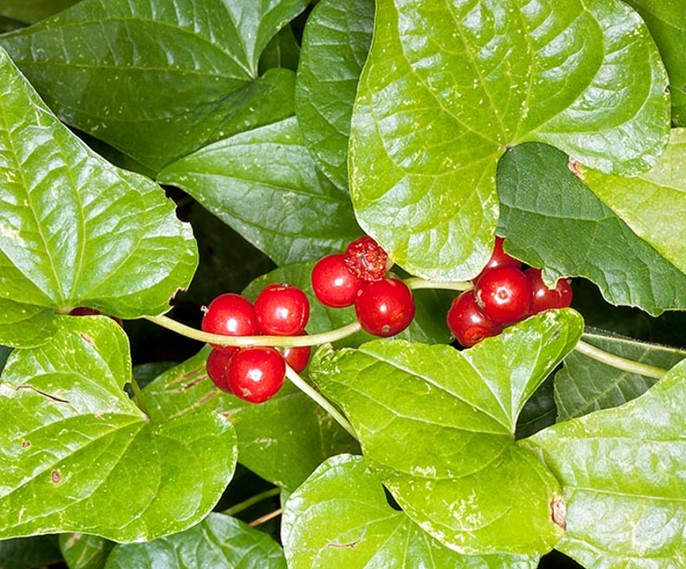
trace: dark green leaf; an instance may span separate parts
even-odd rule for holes
[[[250,128],[289,116],[292,112],[292,95],[283,99],[284,82],[293,87],[293,73],[286,73],[258,79],[258,61],[260,54],[279,29],[305,8],[307,0],[206,0],[199,4],[193,0],[83,0],[71,9],[29,28],[6,35],[0,42],[9,52],[47,102],[64,121],[103,140],[156,171],[169,162],[206,144],[233,134],[239,129]]]
[[[97,536],[91,535],[71,533],[73,534],[61,534],[59,542],[64,559],[70,569],[104,569],[108,557],[114,546],[114,543]]]
[[[151,410],[150,419],[137,408],[122,389],[132,375],[127,340],[120,326],[105,317],[58,318],[58,332],[50,343],[37,348],[14,350],[2,374],[0,384],[0,537],[12,537],[39,533],[72,531],[95,534],[117,541],[147,540],[184,530],[202,519],[217,502],[234,471],[236,455],[235,436],[231,423],[216,413],[196,414],[167,420]]]
[[[289,499],[284,508],[282,527],[282,538],[290,569],[302,569],[348,567],[358,569],[388,568],[399,569],[405,568],[446,569],[454,566],[463,569],[535,569],[538,559],[534,557],[499,555],[476,557],[462,555],[445,547],[421,529],[401,511],[396,511],[388,504],[383,487],[366,465],[362,457],[339,455],[326,461],[313,474]]]
[[[480,2],[425,3],[420,0],[378,0],[373,44],[361,78],[352,119],[350,154],[351,194],[360,225],[383,245],[394,260],[414,275],[444,279],[468,279],[480,272],[491,252],[499,210],[495,182],[497,161],[507,148],[526,141],[539,141],[555,145],[587,165],[623,175],[633,175],[654,165],[667,140],[669,123],[667,76],[647,27],[629,7],[615,0],[599,2],[536,0],[524,3],[513,0],[487,0]]]
[[[181,533],[142,544],[118,545],[112,552],[104,569],[156,569],[160,567],[167,569],[287,569],[282,549],[268,535],[233,518],[217,514],[213,514],[194,527]]]
[[[656,381],[655,379],[623,371],[592,359],[575,350],[565,359],[564,368],[555,375],[555,399],[560,421],[584,415],[596,410],[617,407],[645,393]],[[613,354],[635,361],[666,369],[670,369],[686,357],[685,351],[658,345],[645,343],[631,339],[594,332],[585,334],[583,339],[591,345]]]
[[[160,188],[144,177],[115,168],[92,152],[51,114],[4,52],[0,48],[0,82],[4,87],[0,93],[0,189],[4,206],[0,210],[0,281],[3,298],[0,320],[0,343],[30,346],[46,340],[54,331],[54,311],[67,312],[76,306],[89,306],[119,317],[134,318],[146,314],[159,314],[168,310],[169,300],[178,288],[188,286],[197,262],[196,245],[189,226],[175,218],[172,204]]]
[[[554,396],[554,387],[553,376],[549,376],[527,401],[522,410],[517,421],[516,436],[517,439],[528,437],[548,426],[553,425],[556,421],[557,411]],[[571,352],[565,360],[569,359],[575,352]]]
[[[551,517],[551,505],[559,493],[556,479],[528,452],[514,443],[515,423],[524,403],[578,340],[583,326],[581,317],[572,310],[546,312],[506,329],[502,334],[461,352],[449,346],[430,346],[402,341],[377,341],[364,344],[358,351],[347,349],[321,357],[310,373],[325,394],[342,408],[358,434],[366,460],[376,476],[387,487],[411,519],[444,544],[461,553],[479,555],[497,553],[539,554],[550,550],[562,533]]]
[[[26,23],[33,23],[53,15],[75,4],[79,0],[2,0],[2,5],[0,5],[0,16],[12,19]]]
[[[298,64],[300,52],[300,48],[293,33],[291,26],[286,26],[277,33],[271,40],[261,55],[259,63],[259,70],[261,74],[271,68],[284,68],[296,71]]]
[[[618,408],[600,411],[550,427],[531,438],[525,445],[539,451],[544,462],[550,467],[562,484],[567,506],[567,532],[556,548],[590,568],[621,569],[632,567],[674,568],[686,565],[683,537],[686,527],[686,442],[684,438],[684,426],[686,422],[686,364],[680,363],[644,395]]]
[[[229,225],[280,265],[311,259],[342,249],[361,233],[355,219],[348,195],[335,188],[317,169],[308,151],[303,144],[297,121],[292,118],[265,127],[239,134],[206,147],[168,166],[160,173],[159,180],[163,183],[175,185],[185,190],[206,208]]]
[[[36,567],[49,564],[60,561],[62,557],[56,543],[56,539],[49,536],[36,536],[38,537],[18,538],[6,540],[0,540],[0,569],[33,569]]]
[[[339,188],[348,190],[347,156],[352,110],[360,74],[368,53],[372,37],[374,14],[374,0],[351,0],[344,2],[325,0],[318,4],[309,17],[304,33],[301,59],[296,82],[296,112],[306,143],[319,167]]]
[[[562,153],[546,145],[528,144],[509,151],[500,162],[498,173],[498,188],[502,205],[499,233],[507,236],[505,250],[535,267],[544,267],[544,279],[552,283],[560,276],[585,276],[597,284],[606,300],[614,304],[637,306],[655,316],[668,309],[686,308],[686,275],[662,252],[635,234],[629,226],[589,190],[568,168],[568,158]],[[677,230],[682,223],[675,218],[673,226]],[[622,199],[630,201],[625,194]]]

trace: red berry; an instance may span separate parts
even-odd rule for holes
[[[228,384],[232,392],[241,399],[254,403],[260,403],[266,401],[276,394],[283,384],[285,376],[285,366],[284,359],[278,351],[270,347],[253,347],[239,349],[232,358],[228,372]]]
[[[453,300],[447,314],[447,324],[454,337],[463,347],[468,348],[479,342],[485,338],[494,336],[498,334],[502,331],[502,327],[491,320],[484,314],[476,303],[473,289],[462,293]]]
[[[215,298],[207,308],[201,325],[202,330],[211,333],[232,336],[250,336],[259,334],[255,312],[253,306],[247,299],[240,295],[232,293],[226,293]],[[236,347],[215,345],[211,345],[217,350],[230,354],[236,351]]]
[[[300,347],[288,347],[284,349],[282,353],[285,361],[296,373],[301,373],[306,368],[310,358],[311,352],[311,346],[302,346]]]
[[[385,251],[381,248],[375,240],[368,236],[363,236],[349,244],[344,254],[345,263],[349,271],[354,275],[366,281],[378,281],[384,278],[386,273],[387,255]]]
[[[505,325],[514,323],[526,317],[529,310],[531,295],[531,286],[528,279],[520,269],[510,266],[501,266],[484,272],[477,282],[475,290],[475,298],[476,302],[484,314],[497,324]]]
[[[354,275],[347,268],[343,254],[333,254],[322,258],[315,265],[312,272],[312,284],[315,295],[320,302],[326,306],[337,308],[351,306],[354,302],[365,281]]]
[[[504,239],[496,236],[495,241],[494,249],[488,262],[480,274],[474,280],[475,282],[487,271],[494,268],[504,266],[509,266],[519,268],[521,268],[522,264],[521,262],[504,252],[503,245]]]
[[[399,333],[409,326],[415,314],[415,304],[411,291],[402,281],[395,279],[384,279],[379,281],[371,282],[364,286],[355,302],[355,309],[357,317],[363,329],[369,333],[377,336],[388,337]]]
[[[570,307],[572,300],[572,290],[568,279],[559,279],[553,289],[548,288],[541,278],[541,269],[529,268],[524,273],[530,283],[532,291],[531,299],[530,314],[535,314],[549,309]]]
[[[213,383],[221,390],[232,394],[232,392],[228,384],[228,371],[229,365],[232,359],[232,354],[228,354],[219,350],[213,349],[207,358],[206,367],[207,374]]]
[[[259,329],[266,335],[292,336],[301,334],[308,322],[310,310],[309,301],[305,293],[299,288],[286,284],[270,284],[263,289],[255,300],[255,311]]]

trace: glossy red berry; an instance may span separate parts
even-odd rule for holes
[[[312,284],[315,295],[320,302],[326,306],[337,308],[350,306],[354,303],[361,288],[365,284],[364,280],[352,274],[347,267],[343,254],[334,254],[321,258],[315,265],[312,272]]]
[[[389,337],[399,333],[409,326],[415,314],[415,303],[410,289],[400,280],[387,278],[379,281],[371,282],[364,286],[355,302],[355,309],[358,320],[365,331],[376,336]]]
[[[488,262],[478,277],[473,280],[477,281],[486,271],[503,266],[509,266],[517,268],[522,268],[522,263],[518,260],[505,253],[503,247],[504,239],[500,237],[496,237],[493,252]]]
[[[258,326],[261,332],[266,335],[292,336],[301,334],[308,322],[310,310],[309,301],[305,293],[299,288],[286,284],[275,283],[267,286],[260,292],[255,301],[255,310]]]
[[[252,303],[240,295],[232,293],[226,293],[215,298],[207,308],[201,326],[204,331],[216,334],[232,336],[250,336],[259,334],[255,312]],[[236,347],[213,345],[214,349],[230,354],[236,351]]]
[[[275,395],[283,384],[285,376],[285,364],[282,356],[276,349],[269,347],[240,348],[233,356],[228,371],[228,385],[232,392],[241,399],[254,403],[260,403],[266,401]]]
[[[285,361],[296,373],[301,373],[306,368],[310,358],[311,352],[311,346],[301,346],[299,347],[292,347],[284,348],[282,354]]]
[[[514,323],[528,316],[531,296],[531,286],[528,279],[520,269],[510,266],[501,266],[484,272],[477,282],[475,289],[475,299],[482,312],[496,324],[505,325]]]
[[[228,373],[229,365],[232,359],[232,354],[228,354],[219,350],[213,349],[210,353],[207,359],[206,366],[207,375],[215,385],[221,390],[232,394],[232,392],[228,384]]]
[[[386,273],[387,255],[374,239],[368,236],[363,236],[349,244],[344,254],[345,263],[351,273],[356,276],[364,280],[373,282],[383,279]]]
[[[455,339],[465,348],[471,347],[487,337],[495,336],[502,331],[502,327],[485,316],[475,301],[474,291],[470,290],[462,293],[453,300],[447,314],[447,324]]]
[[[530,314],[535,314],[550,309],[570,307],[572,300],[572,289],[569,280],[564,278],[558,280],[554,288],[551,289],[543,282],[540,269],[529,268],[524,273],[530,283],[532,291],[531,297]]]

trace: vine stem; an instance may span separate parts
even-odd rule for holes
[[[473,289],[474,287],[471,282],[461,281],[441,281],[427,280],[416,277],[412,277],[404,280],[405,284],[411,289],[415,290],[420,289],[439,289],[459,291],[461,292]]]
[[[250,498],[231,507],[224,511],[223,514],[228,516],[232,516],[243,511],[252,506],[268,498],[276,496],[281,492],[281,488],[273,488],[255,495]]]
[[[588,357],[612,367],[623,371],[657,379],[661,379],[667,372],[665,369],[621,357],[602,350],[583,341],[580,339],[574,349]]]
[[[286,365],[286,377],[299,389],[309,397],[316,403],[331,415],[334,420],[355,439],[359,440],[352,426],[344,416],[334,407],[330,401],[323,396],[304,380],[290,366]]]
[[[259,518],[248,524],[251,527],[255,527],[262,524],[282,514],[282,507],[276,510]]]
[[[142,412],[148,415],[148,412],[145,403],[144,397],[139,385],[135,378],[132,376],[129,381],[132,390],[134,395],[134,400],[137,405]]]

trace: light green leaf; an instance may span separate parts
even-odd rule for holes
[[[683,537],[686,527],[686,441],[683,434],[686,421],[686,364],[682,362],[675,367],[646,394],[618,408],[600,411],[556,425],[539,433],[526,443],[529,448],[538,450],[543,460],[560,480],[567,503],[567,532],[556,548],[575,559],[589,569],[616,569],[633,568],[670,569],[686,565]]]
[[[515,423],[524,403],[578,340],[583,325],[581,317],[572,310],[547,312],[506,329],[502,334],[461,352],[449,346],[413,344],[405,341],[376,341],[365,344],[357,351],[348,349],[324,356],[310,372],[321,390],[342,408],[358,434],[366,460],[375,475],[387,487],[410,518],[445,545],[461,553],[479,555],[498,553],[539,554],[549,551],[561,535],[561,528],[553,522],[551,508],[557,504],[559,489],[553,475],[527,451],[514,443]]]
[[[91,151],[51,114],[4,52],[0,49],[0,167],[0,192],[3,198],[0,213],[0,278],[3,314],[0,318],[0,343],[16,345],[34,345],[47,339],[54,329],[51,314],[56,311],[67,312],[76,306],[89,306],[122,318],[134,318],[147,314],[161,314],[169,309],[169,300],[179,288],[188,286],[197,263],[197,248],[189,225],[180,222],[174,214],[173,204],[159,187],[144,177],[115,168]]]
[[[150,419],[124,394],[123,385],[132,377],[127,338],[120,326],[106,317],[58,318],[58,332],[50,343],[37,348],[13,350],[0,380],[0,538],[42,533],[71,531],[99,535],[115,541],[147,540],[184,530],[205,517],[218,500],[234,471],[236,455],[235,436],[231,423],[216,413],[197,414],[166,420],[153,412]]]
[[[581,416],[596,410],[617,407],[640,396],[656,383],[656,379],[623,371],[592,359],[575,350],[565,359],[564,368],[555,375],[555,397],[559,420],[562,421]],[[584,334],[584,341],[607,352],[638,362],[669,370],[686,357],[686,351],[654,344],[650,344],[627,338],[614,336],[597,332]]]
[[[61,561],[61,555],[57,545],[57,539],[53,536],[35,536],[37,537],[19,538],[4,540],[0,540],[0,569],[33,569],[36,567],[50,564]]]
[[[32,23],[43,19],[53,15],[75,4],[79,0],[3,0],[0,9],[0,16],[26,23]]]
[[[278,78],[258,78],[258,57],[276,32],[306,7],[307,0],[206,0],[199,4],[193,0],[83,0],[69,10],[29,28],[8,34],[0,41],[47,102],[65,122],[107,142],[155,171],[171,161],[209,143],[237,132],[237,119],[244,123],[243,128],[250,128],[289,116],[293,112],[288,99],[278,98],[284,79],[292,86],[292,73],[277,74]]]
[[[69,569],[104,569],[108,557],[115,544],[98,536],[74,533],[70,534],[60,534],[59,542],[61,551],[65,561]]]
[[[443,569],[451,567],[465,569],[534,569],[538,563],[538,557],[498,555],[478,557],[461,555],[445,547],[421,529],[402,512],[394,510],[387,502],[382,485],[367,467],[361,456],[339,455],[324,462],[302,486],[290,496],[284,507],[282,526],[282,540],[290,569],[305,569],[347,567],[358,569],[389,568],[397,569],[408,568]]]
[[[686,129],[672,129],[669,144],[655,167],[643,175],[632,178],[623,178],[580,167],[580,177],[601,200],[640,237],[682,272],[686,273],[686,191]]]
[[[303,36],[302,53],[296,81],[296,112],[306,144],[319,167],[339,188],[347,190],[348,186],[347,156],[352,110],[360,74],[368,53],[372,37],[374,14],[374,0],[351,0],[347,2],[339,2],[335,0],[322,0],[314,9],[308,19]]]
[[[247,568],[274,569],[286,569],[286,564],[281,547],[266,534],[236,519],[218,514],[212,514],[199,524],[184,532],[142,544],[119,545],[114,548],[104,569],[155,569],[162,566],[166,569],[240,569]]]
[[[159,182],[175,185],[185,190],[207,209],[221,219],[280,265],[321,257],[325,254],[341,250],[361,233],[357,225],[348,196],[334,187],[317,169],[309,153],[303,144],[297,121],[292,118],[214,143],[166,167],[159,175]]]
[[[236,430],[238,441],[238,461],[265,479],[280,487],[292,490],[298,487],[321,462],[331,455],[355,450],[358,446],[337,424],[310,399],[287,382],[275,397],[257,406],[217,390],[206,375],[205,366],[209,349],[205,349],[192,358],[163,374],[144,389],[146,405],[166,420],[170,420],[200,412],[204,414],[216,412],[230,419]]]
[[[372,49],[361,77],[352,122],[350,153],[351,194],[360,225],[386,248],[392,258],[412,274],[439,279],[464,279],[476,276],[491,254],[498,210],[495,182],[497,161],[509,147],[529,140],[552,144],[586,164],[615,174],[632,175],[648,169],[657,159],[668,139],[669,117],[666,73],[649,32],[635,12],[617,0],[567,1],[480,0],[476,2],[428,3],[417,0],[378,0]]]
[[[528,144],[509,151],[501,161],[498,171],[498,189],[502,206],[499,233],[506,236],[505,250],[531,265],[544,268],[543,278],[550,283],[563,276],[583,276],[597,284],[606,300],[613,304],[637,306],[653,315],[658,315],[665,310],[686,308],[686,276],[665,253],[637,234],[619,217],[590,191],[568,168],[568,158],[562,153],[546,145]],[[672,226],[677,233],[683,223],[674,217]],[[665,210],[665,219],[671,215]],[[626,194],[625,201],[632,201]],[[641,208],[650,207],[642,203]]]

